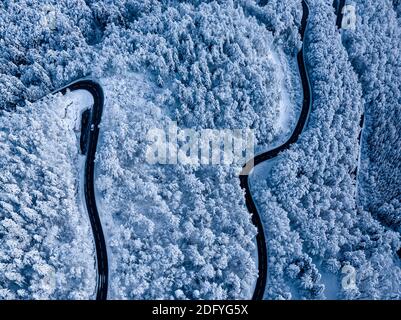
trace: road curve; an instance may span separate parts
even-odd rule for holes
[[[283,144],[273,149],[256,156],[245,164],[240,176],[240,182],[241,188],[245,190],[245,197],[247,209],[252,216],[252,222],[257,228],[257,235],[256,237],[258,253],[258,267],[259,273],[253,295],[252,300],[262,300],[264,295],[267,279],[267,249],[263,225],[250,191],[249,180],[249,174],[255,166],[265,161],[271,160],[279,155],[283,151],[288,149],[291,145],[297,141],[305,126],[308,120],[313,103],[312,98],[312,91],[304,59],[304,49],[305,43],[304,38],[308,23],[309,13],[309,8],[307,0],[302,1],[303,12],[300,29],[299,30],[301,38],[303,42],[302,47],[297,56],[297,61],[303,89],[303,102],[301,112],[296,126],[290,138]]]
[[[65,87],[54,92],[55,93],[60,92],[64,94],[69,90],[71,91],[78,90],[86,90],[93,96],[94,102],[92,109],[89,127],[93,125],[93,130],[90,131],[85,166],[84,185],[85,201],[93,233],[96,251],[97,271],[96,296],[96,300],[106,300],[108,287],[108,261],[105,240],[99,215],[96,204],[94,186],[94,163],[99,133],[98,126],[101,120],[104,102],[104,96],[102,88],[97,82],[87,79],[79,80]]]
[[[65,87],[54,92],[55,93],[60,92],[64,94],[69,90],[85,90],[92,94],[94,101],[90,124],[94,129],[90,131],[88,151],[85,164],[85,173],[84,188],[86,205],[93,233],[95,243],[97,262],[97,273],[96,300],[106,300],[108,287],[108,262],[106,244],[99,215],[96,204],[94,186],[94,162],[99,133],[98,125],[101,119],[104,102],[104,96],[102,88],[97,82],[87,79],[79,80]],[[312,104],[312,99],[311,88],[304,60],[304,43],[297,56],[297,59],[304,95],[301,113],[297,124],[291,136],[284,144],[266,152],[259,154],[245,165],[243,171],[240,176],[240,182],[241,188],[245,190],[246,207],[252,216],[252,222],[257,228],[258,267],[259,273],[252,300],[263,300],[267,277],[267,251],[264,230],[260,217],[250,191],[249,182],[249,174],[253,167],[263,162],[277,157],[279,153],[289,148],[290,145],[297,141],[299,136],[302,132],[308,119]],[[306,0],[302,0],[303,14],[300,29],[301,40],[304,40],[309,14],[309,7]]]

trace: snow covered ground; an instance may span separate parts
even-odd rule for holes
[[[302,96],[303,96],[298,67],[296,57],[287,57],[280,48],[275,48],[269,52],[269,57],[270,61],[277,73],[277,82],[276,84],[280,94],[278,103],[279,105],[279,114],[274,126],[275,129],[278,133],[271,143],[262,146],[258,146],[258,153],[271,149],[280,145],[289,139],[294,129],[298,119],[302,103]]]
[[[63,99],[64,99],[62,106],[59,111],[59,115],[63,120],[64,127],[68,130],[73,130],[79,134],[81,130],[81,116],[83,111],[92,107],[94,102],[92,95],[88,91],[84,90],[73,90],[75,91],[70,91],[65,94]]]

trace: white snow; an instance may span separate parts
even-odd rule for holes
[[[339,294],[341,290],[339,284],[340,286],[340,280],[338,275],[329,272],[325,270],[323,266],[322,267],[323,261],[320,259],[312,259],[314,264],[318,269],[321,276],[320,282],[325,285],[324,294],[327,300],[337,300],[338,298],[338,294]]]
[[[273,125],[279,134],[274,140],[270,147],[271,148],[275,147],[285,142],[289,138],[296,123],[297,113],[299,113],[300,108],[297,94],[289,92],[291,86],[291,81],[299,81],[299,79],[291,79],[294,75],[298,75],[298,71],[292,70],[292,63],[279,48],[269,51],[268,57],[276,71],[275,73],[277,78],[279,93],[280,91],[280,100],[278,101],[279,107],[279,114],[276,123]]]
[[[63,97],[62,101],[59,105],[58,113],[59,112],[66,129],[71,129],[75,131],[80,131],[81,121],[81,115],[83,111],[93,106],[94,102],[92,95],[86,90],[76,90],[72,91],[68,91]]]
[[[290,112],[292,108],[290,106],[290,100],[287,92],[285,80],[285,76],[282,58],[278,56],[277,51],[271,50],[268,57],[272,63],[275,67],[280,93],[280,102],[279,100],[280,111],[278,119],[275,125],[275,127],[281,130],[283,134],[287,133],[290,129],[289,126],[289,122],[291,118],[290,116]]]
[[[277,157],[267,161],[265,161],[256,166],[255,167],[250,174],[250,183],[252,186],[252,182],[258,180],[267,180],[273,167],[276,165],[279,160],[279,156]]]
[[[340,289],[338,285],[338,278],[335,274],[324,271],[321,270],[323,269],[319,269],[319,272],[321,276],[321,281],[325,286],[324,294],[328,300],[337,300]]]

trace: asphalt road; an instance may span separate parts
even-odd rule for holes
[[[297,141],[305,126],[308,120],[313,103],[312,98],[312,91],[304,59],[304,41],[302,47],[297,56],[297,61],[303,89],[303,100],[301,112],[296,126],[290,138],[283,144],[273,149],[258,155],[249,161],[243,168],[242,174],[240,176],[240,185],[245,191],[245,197],[247,209],[252,216],[252,222],[257,228],[257,235],[256,237],[258,253],[258,267],[259,273],[253,295],[252,300],[262,300],[264,295],[267,279],[267,249],[263,227],[260,216],[251,194],[249,184],[249,174],[252,169],[261,163],[272,159],[276,157],[282,152],[290,147],[290,145]],[[307,28],[309,13],[309,7],[306,0],[302,0],[303,14],[301,24],[299,31],[301,36],[301,40],[304,40],[305,33]]]
[[[96,300],[106,300],[108,287],[108,261],[105,240],[99,215],[96,204],[94,188],[94,162],[99,133],[98,125],[101,119],[104,102],[103,90],[99,84],[91,80],[80,80],[69,85],[55,92],[61,92],[65,94],[67,90],[86,90],[92,94],[94,101],[91,115],[90,126],[93,125],[94,129],[90,131],[88,146],[88,151],[85,166],[85,176],[84,187],[86,204],[95,242],[97,262],[97,275]],[[260,217],[250,191],[249,182],[249,173],[255,166],[261,163],[272,159],[276,157],[283,151],[287,150],[291,145],[297,141],[307,122],[313,104],[312,91],[304,59],[304,43],[297,56],[297,60],[304,94],[302,108],[298,122],[290,138],[283,144],[273,149],[258,155],[247,163],[244,167],[243,173],[240,177],[240,185],[245,191],[246,206],[249,212],[252,216],[252,222],[257,228],[258,267],[259,273],[252,300],[259,300],[263,299],[265,289],[267,280],[267,249],[263,227]],[[309,7],[306,0],[302,0],[303,14],[300,29],[301,40],[303,40],[306,32],[309,14]],[[336,10],[337,17],[336,24],[338,28],[341,28],[342,13],[341,12],[346,0],[340,0],[333,3]],[[360,126],[362,127],[364,118],[362,114]],[[401,248],[397,253],[401,258]]]
[[[104,96],[102,88],[98,83],[92,80],[79,80],[55,92],[60,92],[65,94],[67,90],[73,91],[76,90],[86,90],[93,96],[94,102],[91,114],[89,127],[93,126],[93,130],[90,130],[89,137],[87,144],[87,153],[85,165],[84,185],[84,189],[86,205],[93,233],[96,251],[97,271],[96,300],[106,300],[108,287],[108,261],[105,240],[99,215],[96,204],[94,186],[94,163],[99,133],[98,123],[100,123],[104,104]]]
[[[90,125],[94,125],[94,129],[90,131],[87,156],[85,166],[85,174],[84,187],[86,204],[95,242],[97,262],[97,275],[96,300],[107,300],[108,278],[108,264],[106,244],[99,215],[96,204],[94,188],[94,162],[99,132],[98,125],[101,119],[104,101],[103,90],[99,84],[91,80],[80,80],[69,85],[57,91],[64,94],[68,90],[72,91],[77,90],[86,90],[92,94],[94,100],[94,104],[92,110]],[[311,88],[306,70],[304,59],[304,44],[297,56],[297,60],[304,94],[302,108],[298,122],[291,136],[285,143],[278,147],[258,155],[247,163],[244,167],[243,173],[240,177],[240,185],[245,191],[246,205],[252,217],[253,224],[257,227],[258,267],[259,273],[252,300],[259,300],[263,299],[267,277],[267,251],[265,237],[262,223],[258,212],[250,191],[249,184],[249,169],[263,162],[277,157],[279,153],[289,148],[290,145],[297,141],[308,119],[312,104],[311,93]],[[302,4],[303,8],[303,15],[300,28],[301,39],[304,40],[304,36],[307,26],[309,14],[309,8],[306,0],[303,0]]]

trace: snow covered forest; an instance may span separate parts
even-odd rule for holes
[[[270,271],[267,290],[267,298],[347,298],[356,299],[361,298],[392,299],[400,297],[400,282],[401,272],[396,252],[400,246],[399,233],[389,230],[377,217],[378,212],[361,205],[361,194],[356,192],[355,177],[359,151],[358,140],[360,118],[365,106],[362,86],[334,24],[335,16],[330,3],[325,4],[310,0],[312,10],[307,42],[307,59],[311,77],[314,100],[313,109],[308,126],[298,143],[292,146],[291,150],[282,154],[273,168],[258,173],[253,182],[253,189],[264,216],[268,242]],[[343,290],[340,283],[342,269],[347,263],[356,269],[356,288],[352,290]],[[400,150],[396,149],[394,153],[398,157]],[[330,274],[338,275],[334,281]],[[366,114],[367,126],[370,115]],[[265,175],[265,180],[256,178]]]
[[[3,0],[0,7],[0,299],[89,299],[94,297],[96,272],[93,239],[82,193],[82,158],[79,154],[79,132],[76,118],[81,110],[90,106],[87,100],[70,94],[42,97],[76,79],[88,76],[98,79],[106,94],[96,158],[95,177],[96,199],[106,238],[109,260],[109,299],[250,299],[258,273],[255,227],[252,223],[238,179],[239,166],[156,165],[146,164],[147,132],[153,128],[166,128],[174,120],[180,128],[205,129],[225,129],[248,128],[255,130],[258,152],[264,151],[286,141],[296,124],[304,97],[296,59],[302,44],[299,33],[302,11],[301,0],[216,0],[212,1],[146,0]],[[355,30],[338,30],[332,0],[309,0],[310,12],[305,41],[305,57],[313,95],[313,106],[307,126],[297,142],[272,162],[261,164],[251,175],[251,190],[264,226],[268,259],[268,276],[264,299],[401,299],[401,264],[396,251],[400,249],[401,205],[400,122],[401,116],[401,3],[396,0],[370,1],[353,0],[357,17]],[[355,287],[343,286],[344,270],[348,265],[355,269]],[[360,120],[363,113],[365,122],[361,133]]]
[[[401,148],[399,139],[401,131],[401,90],[399,77],[401,73],[401,67],[399,63],[401,56],[401,25],[397,18],[397,12],[393,11],[391,1],[385,1],[380,4],[372,1],[364,1],[357,4],[358,12],[366,12],[366,17],[361,18],[354,33],[345,32],[345,42],[353,67],[358,75],[362,88],[364,99],[364,106],[367,122],[363,137],[362,150],[363,154],[359,179],[359,190],[360,204],[367,210],[375,214],[382,223],[393,229],[398,229],[401,225],[401,186],[399,182],[401,175]],[[387,23],[381,23],[385,19]]]
[[[171,120],[161,106],[166,105],[171,96],[139,75],[128,75],[123,77],[105,79],[104,86],[109,98],[103,122],[99,149],[97,186],[100,211],[104,213],[105,228],[110,248],[111,274],[110,297],[121,299],[195,299],[199,298],[214,299],[240,298],[251,296],[257,271],[255,261],[255,230],[244,207],[244,200],[234,169],[230,167],[208,166],[157,165],[146,164],[145,151],[149,143],[146,133],[148,128],[163,127]]]
[[[82,97],[78,96],[73,97],[60,95],[56,97],[48,97],[35,103],[29,103],[12,111],[4,111],[0,118],[0,164],[2,173],[0,177],[0,245],[0,299],[83,299],[91,295],[94,289],[95,274],[92,238],[87,214],[80,201],[80,190],[78,181],[80,161],[79,154],[79,137],[74,130],[76,113],[82,104]]]

